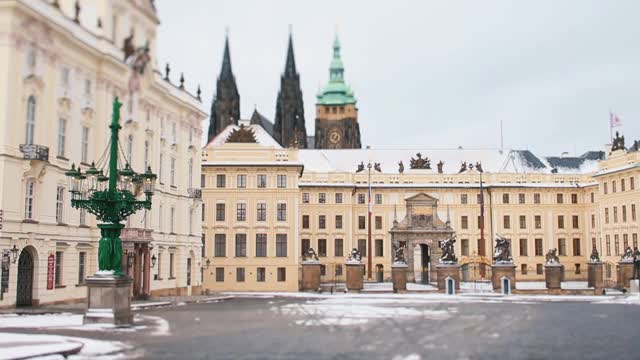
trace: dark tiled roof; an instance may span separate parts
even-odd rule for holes
[[[546,167],[546,165],[537,157],[530,151],[528,150],[515,150],[517,151],[513,151],[520,156],[522,162],[528,166],[528,167],[538,169],[542,169]]]
[[[256,124],[262,126],[269,135],[273,137],[273,123],[261,114],[255,109],[251,117],[250,122],[252,124]]]

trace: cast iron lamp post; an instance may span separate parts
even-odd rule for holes
[[[106,174],[94,164],[84,173],[73,165],[70,170],[65,173],[69,180],[69,189],[72,195],[71,205],[75,208],[85,209],[103,223],[97,225],[101,230],[101,237],[98,250],[99,268],[97,275],[105,275],[124,276],[122,269],[122,246],[120,236],[121,231],[124,225],[120,223],[139,210],[144,209],[151,210],[152,198],[155,186],[156,175],[152,173],[149,166],[143,174],[136,174],[126,161],[124,168],[118,169],[118,133],[121,128],[119,124],[121,104],[116,96],[113,105],[112,121],[110,125],[111,135],[108,166]],[[133,189],[135,185],[141,185],[145,195],[145,200],[137,200]]]

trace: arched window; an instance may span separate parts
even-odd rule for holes
[[[27,106],[26,132],[25,144],[34,144],[35,127],[35,123],[36,101],[35,96],[31,95],[28,99]]]
[[[144,169],[146,172],[147,167],[150,167],[149,160],[150,145],[148,140],[145,141],[144,150]]]

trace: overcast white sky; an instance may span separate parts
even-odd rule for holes
[[[277,0],[264,1],[156,0],[161,23],[158,36],[159,63],[170,61],[175,79],[183,70],[189,89],[201,83],[205,105],[209,110],[221,62],[226,26],[229,30],[232,64],[240,94],[242,118],[249,118],[255,106],[268,118],[273,119],[280,76],[284,68],[289,23],[293,26],[294,49],[304,97],[307,133],[314,133],[315,96],[319,86],[327,81],[332,41],[337,27],[341,41],[346,79],[357,96],[363,146],[386,147],[414,146],[427,148],[448,147],[499,147],[499,122],[504,121],[504,147],[533,150],[544,156],[567,151],[574,154],[601,147],[609,138],[608,116],[610,107],[621,117],[628,145],[632,138],[640,138],[640,20],[640,2],[631,0],[442,1],[419,1],[325,0],[321,1]]]

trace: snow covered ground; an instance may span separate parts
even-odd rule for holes
[[[81,347],[80,352],[66,358],[71,360],[90,359],[128,359],[136,357],[135,354],[129,353],[125,355],[123,352],[133,350],[131,346],[123,342],[98,340],[85,338],[61,336],[57,335],[44,335],[24,334],[6,333],[0,332],[0,360],[4,359],[37,357],[49,359],[63,359],[62,355],[53,355],[62,351],[68,351],[76,348]]]
[[[6,314],[0,315],[0,329],[7,328],[21,328],[56,329],[95,331],[106,331],[129,332],[144,330],[156,336],[163,336],[170,335],[170,330],[168,322],[160,317],[136,314],[134,318],[134,323],[143,323],[146,325],[137,325],[127,328],[118,327],[108,324],[83,324],[83,315],[79,314],[65,313],[52,313],[48,314],[21,315],[15,314]]]

